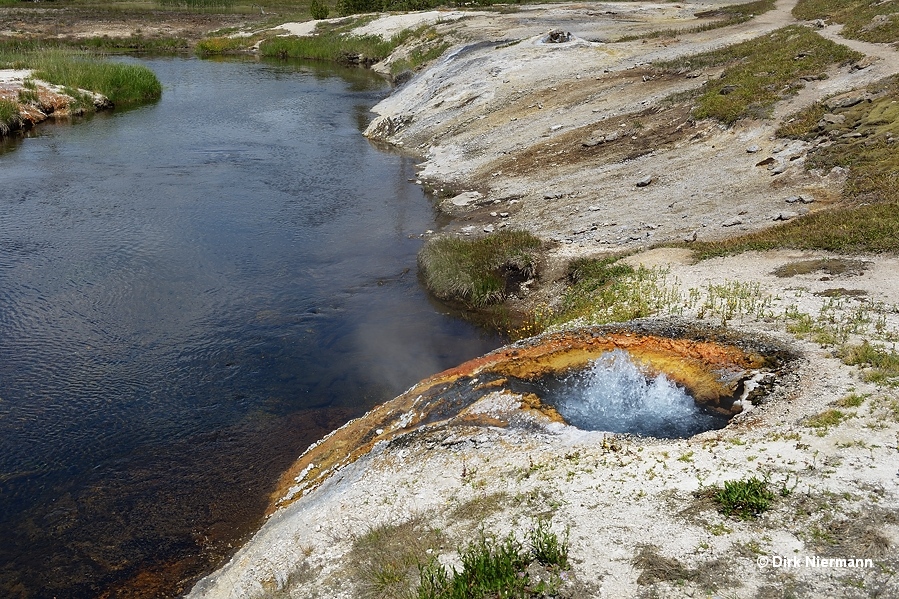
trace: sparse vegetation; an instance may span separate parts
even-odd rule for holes
[[[821,435],[825,434],[830,428],[838,425],[846,419],[852,416],[840,410],[830,409],[818,414],[810,417],[804,422],[807,426],[818,429]]]
[[[700,259],[752,250],[765,250],[786,247],[801,249],[819,249],[837,252],[899,252],[899,153],[895,150],[899,139],[899,77],[894,76],[869,86],[866,91],[872,96],[872,100],[835,111],[845,120],[831,124],[822,121],[824,104],[817,104],[793,116],[778,131],[778,135],[794,138],[813,139],[823,134],[833,140],[810,152],[805,166],[826,172],[835,167],[848,168],[847,182],[843,190],[843,206],[817,212],[771,228],[722,241],[693,244],[696,256]]]
[[[567,539],[561,540],[549,530],[548,524],[541,521],[528,535],[529,546],[526,550],[512,534],[502,540],[482,534],[478,541],[469,545],[460,552],[462,571],[452,568],[450,572],[438,560],[432,559],[422,567],[420,584],[417,595],[418,599],[485,599],[497,597],[513,597],[522,599],[553,596],[562,584],[561,573],[569,569]],[[543,572],[537,574],[531,565],[537,563]]]
[[[866,340],[859,345],[844,347],[841,354],[842,359],[846,364],[865,366],[864,378],[868,381],[892,386],[899,385],[899,354],[895,349],[889,350],[875,346]]]
[[[745,22],[760,14],[773,10],[775,4],[774,0],[757,0],[743,4],[726,6],[711,10],[695,13],[697,18],[719,18],[721,19],[697,26],[682,28],[671,28],[659,30],[655,30],[645,34],[637,34],[624,36],[614,41],[621,42],[643,39],[653,39],[670,37],[675,38],[681,35],[713,30]]]
[[[792,12],[796,18],[806,20],[821,19],[845,25],[841,35],[849,38],[872,42],[899,43],[899,5],[893,2],[878,0],[799,0]]]
[[[672,72],[679,72],[725,65],[726,69],[719,79],[710,80],[699,91],[695,101],[694,116],[701,118],[714,118],[729,125],[742,118],[765,118],[775,102],[796,93],[802,86],[801,78],[823,76],[828,67],[860,59],[862,55],[845,47],[826,40],[804,27],[790,26],[752,40],[717,50],[672,61],[656,63],[655,67]]]
[[[475,307],[483,307],[502,300],[518,284],[536,276],[542,241],[528,232],[505,229],[478,239],[465,239],[453,237],[439,237],[428,241],[419,253],[418,260],[424,282],[430,291],[442,299],[460,301]]]

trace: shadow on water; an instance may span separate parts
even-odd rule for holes
[[[434,214],[421,190],[407,181],[415,176],[412,158],[379,152],[359,134],[370,118],[369,108],[389,91],[384,82],[365,71],[310,64],[155,59],[146,62],[162,80],[165,92],[158,104],[96,117],[87,123],[43,125],[27,138],[8,142],[0,167],[0,596],[15,598],[173,597],[187,590],[197,576],[213,568],[258,526],[275,480],[308,445],[336,427],[429,375],[499,346],[499,338],[449,316],[430,303],[414,276],[419,233],[434,226]]]

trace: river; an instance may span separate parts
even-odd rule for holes
[[[412,158],[377,150],[361,135],[373,106],[390,88],[369,72],[316,64],[178,59],[141,60],[163,81],[164,94],[157,104],[95,116],[86,122],[43,125],[30,137],[4,144],[0,163],[0,596],[14,598],[177,597],[257,528],[276,477],[310,444],[322,435],[428,375],[499,346],[500,339],[448,315],[425,295],[416,278],[415,257],[423,230],[435,227],[435,212],[417,185]]]

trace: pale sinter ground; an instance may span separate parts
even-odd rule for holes
[[[857,263],[842,274],[820,270],[779,278],[774,270],[798,262],[838,257],[816,252],[779,251],[692,262],[688,251],[661,249],[634,254],[627,261],[646,266],[649,287],[668,290],[670,300],[658,317],[701,318],[753,336],[772,335],[801,354],[790,393],[740,414],[727,428],[672,442],[613,438],[531,417],[531,424],[506,428],[441,426],[380,446],[274,516],[223,569],[198,583],[190,597],[355,597],[365,595],[353,543],[378,525],[418,522],[415,538],[431,538],[431,555],[457,566],[456,547],[477,537],[479,527],[502,536],[513,530],[521,537],[540,518],[551,518],[553,531],[569,533],[574,582],[563,584],[563,592],[575,597],[899,597],[899,471],[899,392],[864,381],[858,368],[847,366],[836,356],[828,335],[893,344],[899,336],[899,260],[894,256],[842,256]],[[845,173],[809,173],[802,168],[807,145],[773,138],[777,119],[821,97],[859,87],[899,70],[899,59],[889,46],[845,42],[874,58],[864,69],[836,68],[775,109],[775,118],[724,127],[707,121],[688,124],[691,134],[649,140],[636,156],[607,161],[577,158],[583,139],[619,130],[637,142],[656,117],[649,109],[668,94],[700,85],[714,71],[695,77],[648,78],[640,64],[732,44],[792,23],[792,1],[781,1],[775,10],[741,25],[666,40],[604,44],[622,34],[695,23],[692,14],[713,4],[598,3],[529,7],[507,14],[481,12],[435,24],[442,33],[464,41],[381,103],[369,134],[424,155],[420,179],[448,199],[461,191],[478,191],[481,199],[464,206],[443,203],[456,217],[448,229],[473,234],[486,228],[521,227],[558,242],[550,262],[687,238],[712,239],[769,226],[775,218],[793,218],[802,210],[820,210],[837,199]],[[698,489],[755,475],[784,493],[759,519],[743,521],[723,516]],[[517,411],[517,396],[493,394],[473,408],[501,418]],[[873,567],[819,566],[814,557],[872,559]],[[542,44],[543,35],[551,28],[570,30],[575,39],[565,44]],[[832,426],[813,426],[810,417],[838,408],[845,418]],[[397,19],[369,23],[367,31],[393,32]],[[783,170],[754,166],[770,156]],[[810,322],[805,338],[786,332]],[[819,33],[843,42],[830,26]],[[541,298],[548,299],[558,289],[546,285]],[[785,202],[798,195],[811,202]]]

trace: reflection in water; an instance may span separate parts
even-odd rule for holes
[[[418,286],[414,270],[417,234],[433,226],[433,214],[420,190],[407,182],[415,168],[410,159],[378,152],[360,135],[360,117],[387,91],[381,82],[362,70],[337,71],[321,66],[177,60],[148,60],[166,88],[158,105],[93,118],[89,124],[45,126],[0,158],[0,542],[0,595],[14,597],[96,597],[108,590],[139,583],[144,596],[172,596],[255,527],[275,478],[307,445],[346,420],[401,391],[423,377],[495,347],[499,340],[436,312]]]

